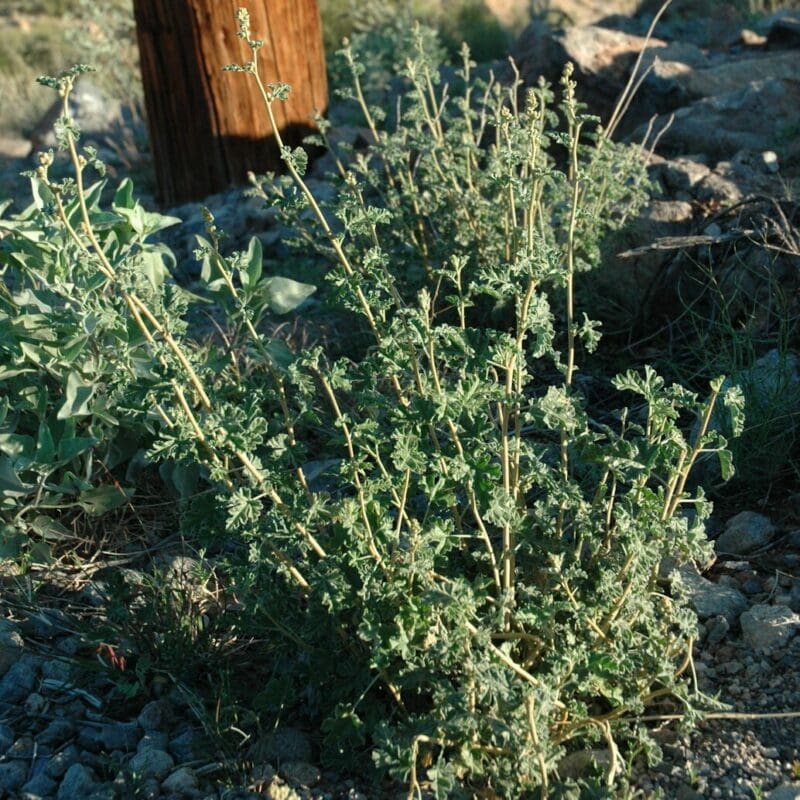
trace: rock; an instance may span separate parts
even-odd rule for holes
[[[36,738],[37,744],[44,746],[58,746],[72,737],[75,731],[75,727],[71,721],[62,719],[54,719]]]
[[[704,578],[689,564],[678,569],[673,575],[678,576],[681,583],[685,588],[691,605],[701,620],[723,615],[731,626],[736,622],[742,613],[748,609],[748,603],[744,596],[737,589],[730,587],[720,586]]]
[[[77,80],[69,101],[71,119],[78,125],[83,140],[94,135],[110,132],[122,118],[122,104],[118,101],[108,97],[93,81],[84,76]],[[36,126],[31,136],[32,148],[36,150],[56,147],[57,143],[53,127],[63,112],[60,98],[50,106]]]
[[[5,675],[8,671],[21,657],[23,653],[24,644],[21,636],[14,626],[4,620],[0,622],[0,678]]]
[[[74,627],[74,621],[65,613],[57,609],[47,609],[28,614],[20,624],[21,629],[27,637],[49,641],[64,633]]]
[[[723,641],[727,636],[730,630],[730,624],[728,620],[725,616],[720,615],[711,618],[705,623],[706,639],[707,645],[712,646],[716,645]]]
[[[776,173],[780,171],[780,165],[778,155],[774,151],[768,150],[760,153],[761,160],[766,170],[771,173]]]
[[[146,750],[167,750],[169,745],[169,736],[166,732],[156,731],[152,731],[145,734],[138,743],[137,752],[142,752]]]
[[[137,788],[137,797],[140,797],[144,800],[156,800],[161,797],[161,786],[159,780],[154,778],[149,778],[138,783]]]
[[[98,753],[105,749],[102,728],[95,725],[86,725],[79,728],[77,740],[81,748],[92,753]]]
[[[175,763],[173,757],[163,750],[152,749],[148,749],[134,755],[128,765],[129,770],[136,775],[143,779],[154,778],[161,780],[174,768]]]
[[[34,692],[27,697],[23,706],[25,711],[29,715],[38,715],[43,713],[47,706],[47,701],[41,694]]]
[[[54,780],[41,773],[23,785],[21,789],[22,797],[38,798],[51,797],[57,794],[58,785]]]
[[[658,152],[664,154],[704,153],[711,159],[718,161],[731,158],[739,151],[746,150],[758,153],[776,148],[776,130],[790,130],[798,124],[800,103],[800,81],[796,77],[788,78],[770,77],[748,83],[744,88],[698,100],[675,111],[673,121],[660,138]],[[634,141],[641,141],[648,131],[645,123],[630,135]],[[667,124],[668,116],[662,115],[655,120],[653,130],[663,130]]]
[[[162,788],[166,791],[177,794],[187,796],[192,796],[198,789],[199,782],[196,774],[193,769],[186,767],[181,767],[170,774],[162,783]]]
[[[134,750],[142,736],[142,730],[136,722],[120,723],[104,725],[101,730],[101,734],[103,746],[107,751],[112,751],[116,750],[125,752]]]
[[[4,135],[0,137],[0,160],[14,160],[26,158],[29,154],[31,149],[31,142],[27,139],[15,136],[8,136]],[[5,199],[2,195],[0,199]]]
[[[703,162],[703,155],[681,157],[671,160],[663,159],[656,167],[655,171],[666,187],[676,192],[689,192],[711,173],[709,166]]]
[[[779,786],[774,789],[766,796],[765,800],[800,800],[800,784],[790,784],[786,783]]]
[[[670,79],[675,82],[677,91],[688,101],[739,92],[747,89],[753,82],[775,79],[795,79],[800,72],[800,52],[769,54],[750,54],[741,58],[727,58],[721,63],[705,67],[697,63],[688,68],[686,62],[679,62],[677,68],[671,72]],[[651,51],[656,59],[661,59],[661,51]],[[660,70],[656,69],[654,73],[657,77]],[[665,71],[663,64],[660,71]]]
[[[766,41],[768,49],[800,48],[800,12],[788,10],[779,12],[774,16],[768,32]]]
[[[66,772],[57,793],[57,800],[85,800],[97,789],[97,783],[94,773],[89,769],[81,764],[73,763]]]
[[[775,527],[769,518],[761,514],[748,511],[743,511],[728,520],[724,531],[716,541],[715,548],[718,553],[741,555],[760,548],[770,542],[775,532]]]
[[[559,775],[562,779],[569,780],[577,780],[585,776],[595,763],[603,768],[610,764],[610,756],[608,751],[603,749],[584,749],[569,754],[565,756],[559,761],[558,770]]]
[[[785,645],[797,632],[800,627],[800,617],[789,608],[785,606],[774,606],[763,604],[758,604],[742,614],[740,620],[744,640],[755,650],[769,651]]]
[[[315,766],[301,761],[283,763],[280,771],[284,778],[290,783],[296,786],[312,787],[321,780],[321,775],[320,770]]]
[[[16,760],[3,763],[0,763],[0,796],[13,796],[25,782],[27,778],[27,767],[26,763],[20,760]]]
[[[172,737],[170,741],[168,750],[179,763],[195,760],[208,748],[208,740],[202,732],[196,729],[189,728]]]
[[[613,245],[614,252],[624,251],[651,243],[662,237],[687,235],[690,231],[693,215],[692,206],[686,201],[652,200],[646,208],[622,230],[615,235]],[[623,305],[632,298],[642,297],[653,283],[665,258],[665,251],[650,250],[625,259],[607,261],[602,276],[597,277],[602,283],[604,296],[617,299]]]
[[[645,37],[597,26],[571,27],[563,31],[554,31],[541,21],[535,21],[524,30],[513,49],[513,55],[525,85],[536,86],[541,75],[551,82],[557,81],[566,63],[571,61],[575,66],[575,74],[581,99],[589,104],[591,111],[598,114],[606,121],[614,107],[637,57],[647,42]],[[656,49],[667,48],[667,42],[651,38],[649,46]]]
[[[47,776],[56,780],[61,778],[72,766],[77,764],[80,753],[76,745],[72,744],[54,754],[49,760],[44,768],[44,772]]]
[[[138,723],[145,732],[158,730],[162,727],[167,717],[165,705],[163,701],[151,701],[145,705],[137,718]]]
[[[28,656],[24,656],[12,664],[0,681],[0,702],[12,705],[21,704],[24,700],[34,689],[38,670],[38,661]]]
[[[0,755],[4,754],[12,745],[14,741],[14,732],[12,728],[5,724],[0,724]]]
[[[268,762],[279,765],[288,762],[310,762],[312,758],[312,749],[307,735],[295,727],[282,727],[275,730],[256,741],[250,750],[250,758],[255,762]]]

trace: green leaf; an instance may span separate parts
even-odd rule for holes
[[[146,251],[140,254],[140,258],[142,273],[146,276],[154,290],[159,291],[168,275],[161,253]]]
[[[719,460],[721,477],[723,481],[728,481],[734,474],[733,455],[729,450],[723,449],[718,449],[717,454]]]
[[[46,422],[42,421],[39,426],[35,459],[40,464],[50,464],[54,459],[56,450],[56,446],[50,429]]]
[[[70,540],[74,537],[67,528],[57,521],[45,515],[38,515],[30,524],[31,529],[39,536],[45,539],[52,540]]]
[[[28,494],[32,487],[31,485],[24,484],[19,478],[15,470],[13,462],[5,455],[0,458],[0,495],[11,498],[16,497],[22,497]]]
[[[57,419],[61,420],[77,416],[86,416],[90,414],[89,403],[95,391],[95,385],[85,382],[77,372],[71,372],[68,376],[64,402],[57,414]]]
[[[22,533],[15,528],[9,525],[3,525],[0,529],[0,561],[7,560],[17,561],[23,553],[24,546],[28,540]]]
[[[68,463],[82,453],[88,451],[98,443],[97,439],[85,437],[74,437],[76,438],[60,439],[58,446],[58,460],[62,463]]]
[[[114,207],[121,208],[132,209],[135,204],[133,193],[134,184],[130,178],[127,177],[122,180],[117,189],[113,201]]]
[[[135,489],[108,485],[103,485],[81,492],[78,501],[79,505],[88,513],[93,516],[99,516],[123,505],[135,494]]]
[[[249,288],[255,287],[262,274],[263,260],[263,250],[261,242],[257,237],[251,237],[246,254],[246,263],[241,273],[241,277],[243,285]]]
[[[28,552],[28,556],[31,563],[36,564],[53,564],[55,560],[52,554],[50,546],[47,542],[41,541],[35,541],[31,543]]]
[[[278,276],[267,279],[268,291],[268,304],[272,311],[278,314],[286,314],[297,308],[316,291],[316,287],[287,278]]]

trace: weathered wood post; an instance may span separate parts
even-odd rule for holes
[[[327,109],[327,83],[318,0],[133,0],[149,130],[160,199],[166,206],[203,197],[244,181],[248,170],[262,172],[281,169],[280,155],[255,82],[250,76],[221,71],[226,64],[249,62],[250,50],[237,36],[236,10],[243,6],[249,11],[253,36],[266,42],[259,52],[259,67],[265,83],[288,83],[293,88],[288,101],[276,104],[275,111],[282,134],[288,143],[296,146],[312,129],[311,114]]]

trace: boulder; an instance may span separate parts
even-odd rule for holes
[[[740,616],[743,637],[749,646],[756,650],[763,651],[769,651],[785,645],[800,630],[800,617],[789,608],[785,606],[775,606],[764,604],[757,604]]]
[[[120,102],[109,97],[90,79],[84,76],[77,80],[70,96],[69,105],[71,117],[81,132],[82,137],[90,137],[111,132],[123,118],[123,107]],[[47,110],[31,134],[31,144],[34,151],[57,146],[54,125],[63,113],[62,102],[59,98]]]
[[[785,10],[776,13],[771,19],[766,41],[768,49],[800,48],[800,12],[796,10]]]
[[[779,159],[788,161],[788,154],[780,152],[793,140],[787,133],[800,125],[800,78],[770,78],[750,83],[743,89],[698,100],[676,111],[670,124],[670,115],[664,114],[656,119],[652,129],[664,131],[659,142],[659,151],[662,155],[693,153],[703,153],[714,162],[729,159],[744,150],[760,153],[776,149]],[[630,135],[634,141],[640,141],[647,133],[648,125],[642,125]]]
[[[775,527],[769,518],[761,514],[748,511],[743,511],[728,520],[724,531],[717,540],[715,546],[717,552],[738,555],[744,554],[760,548],[767,544],[775,534]]]
[[[701,620],[723,615],[731,626],[748,608],[748,603],[744,595],[735,588],[716,584],[701,576],[692,565],[685,565],[677,570],[675,574],[687,592],[690,604]]]

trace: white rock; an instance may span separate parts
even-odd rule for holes
[[[780,165],[778,157],[774,151],[769,150],[761,152],[761,157],[764,167],[768,172],[777,173],[780,169]]]
[[[686,588],[690,603],[700,619],[706,619],[718,616],[723,616],[732,624],[748,607],[748,603],[744,595],[735,588],[718,585],[702,577],[692,565],[685,565],[674,573]]]
[[[785,606],[775,606],[763,604],[757,604],[741,615],[740,620],[744,640],[753,648],[757,650],[768,651],[785,645],[797,632],[800,627],[800,617],[789,608]]]

